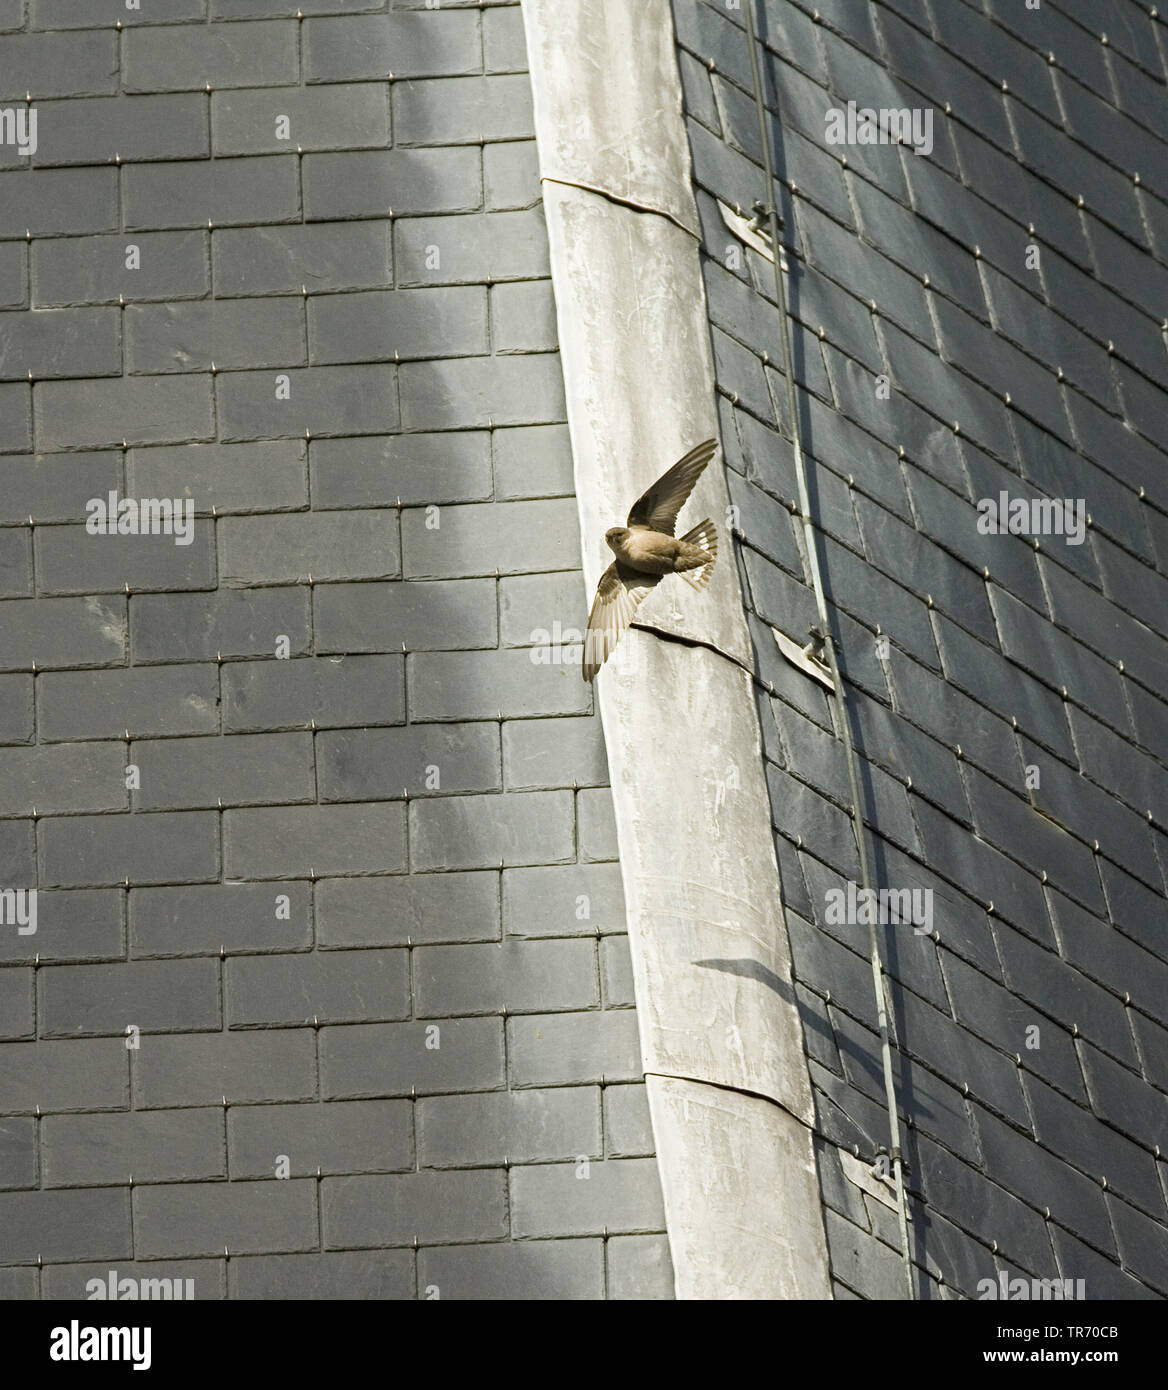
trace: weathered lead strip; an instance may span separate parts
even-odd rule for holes
[[[679,1298],[827,1298],[830,1282],[811,1132],[813,1109],[801,1026],[796,1006],[751,679],[752,655],[737,572],[724,560],[703,593],[658,586],[626,638],[629,659],[611,663],[596,681],[610,764],[646,1075]],[[588,589],[608,559],[603,533],[663,468],[701,439],[717,434],[714,376],[671,12],[667,0],[525,0],[524,9]],[[724,531],[729,500],[723,470],[715,465],[702,476],[684,516],[710,516]]]

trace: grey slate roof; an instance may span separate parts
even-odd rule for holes
[[[672,1280],[643,1088],[603,738],[577,667],[531,661],[535,630],[584,624],[578,533],[519,7],[331,0],[149,0],[135,13],[116,0],[0,2],[0,100],[35,99],[40,145],[32,163],[0,151],[0,888],[39,887],[37,934],[0,926],[0,1285],[6,1297],[79,1297],[94,1271],[195,1279],[195,1297],[671,1297]],[[194,499],[194,538],[86,535],[85,502],[108,494]]]
[[[1164,1148],[1168,1147],[1167,646],[1168,582],[1168,362],[1163,326],[1168,280],[1168,30],[1133,0],[1047,0],[1036,11],[1002,0],[765,0],[765,73],[786,223],[803,443],[813,457],[824,568],[853,709],[879,884],[934,891],[934,936],[892,926],[885,936],[921,1298],[977,1297],[979,1279],[1019,1275],[1085,1279],[1088,1299],[1164,1297],[1168,1290]],[[894,1212],[848,1179],[844,1159],[868,1161],[889,1140],[865,928],[828,922],[824,894],[858,875],[844,763],[824,691],[780,657],[770,626],[802,641],[814,616],[794,509],[795,477],[785,411],[771,267],[751,251],[739,267],[714,199],[749,210],[764,188],[742,10],[709,0],[673,0],[704,239],[704,265],[732,495],[739,510],[738,561],[752,610],[768,776],[808,1058],[817,1095],[822,1189],[837,1296],[901,1296]],[[975,503],[1007,489],[1011,496],[1084,498],[1091,522],[1085,543],[977,533]],[[891,146],[828,146],[824,113],[852,99],[860,106],[933,108],[935,147],[928,157]]]

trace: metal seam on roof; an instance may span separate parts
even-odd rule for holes
[[[791,972],[752,679],[752,650],[736,569],[725,559],[701,594],[665,582],[644,604],[645,625],[625,633],[622,658],[603,669],[596,684],[609,755],[642,1047],[678,1295],[684,1298],[829,1298],[830,1278],[812,1138],[813,1110],[808,1069]],[[669,0],[644,0],[633,13],[622,0],[525,0],[524,7],[586,578],[593,585],[606,558],[602,533],[661,470],[700,439],[719,433],[712,352]],[[729,500],[723,469],[715,464],[704,473],[682,517],[709,515],[724,526]]]

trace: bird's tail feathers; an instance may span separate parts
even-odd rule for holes
[[[708,517],[679,539],[685,542],[698,546],[712,557],[709,561],[697,568],[690,570],[678,570],[679,576],[696,589],[702,589],[708,584],[717,555],[718,545],[717,529]]]

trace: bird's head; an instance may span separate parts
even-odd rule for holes
[[[605,541],[612,550],[617,551],[627,538],[630,533],[627,527],[612,527],[607,530],[605,534]]]

